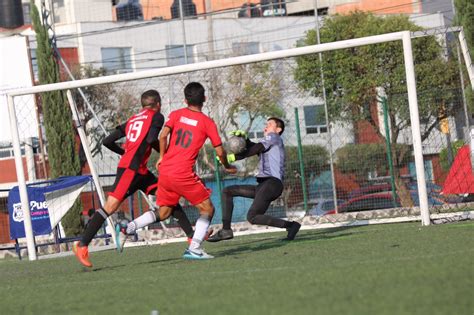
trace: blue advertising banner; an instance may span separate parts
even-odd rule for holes
[[[34,235],[43,235],[51,233],[51,229],[48,210],[43,191],[41,188],[27,187],[30,206],[30,212],[33,231]],[[24,222],[24,217],[21,205],[18,186],[16,186],[10,190],[8,198],[9,219],[10,227],[10,236],[11,240],[25,237]]]
[[[48,204],[45,198],[45,194],[57,191],[63,191],[67,194],[69,188],[78,185],[83,185],[91,180],[90,176],[71,176],[69,177],[61,177],[57,179],[49,181],[35,183],[27,185],[27,190],[30,207],[30,212],[33,231],[34,235],[46,235],[52,232]],[[22,210],[18,185],[9,190],[8,203],[10,230],[10,236],[11,240],[25,237],[23,208]]]

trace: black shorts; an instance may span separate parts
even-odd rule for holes
[[[147,174],[140,174],[133,170],[126,168],[118,168],[114,184],[112,190],[109,194],[119,200],[122,201],[134,193],[138,190],[140,190],[147,194],[155,194],[157,187],[157,177],[152,173],[149,170]]]

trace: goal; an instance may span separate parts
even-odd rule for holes
[[[443,132],[431,126],[438,123],[440,110],[448,107],[447,103],[439,104],[439,108],[424,106],[437,97],[447,96],[446,102],[457,102],[452,95],[457,93],[448,86],[442,91],[438,85],[418,92],[415,74],[430,64],[414,63],[414,56],[420,53],[412,48],[412,33],[405,31],[374,36],[177,66],[63,82],[8,91],[7,97],[14,155],[22,208],[29,208],[27,185],[31,178],[23,167],[23,148],[26,138],[43,138],[41,115],[35,115],[34,109],[43,94],[53,91],[64,91],[84,153],[85,166],[83,172],[92,174],[100,205],[105,203],[105,191],[112,183],[118,157],[101,147],[101,139],[116,125],[124,121],[137,107],[140,94],[147,89],[157,89],[162,96],[162,112],[166,117],[169,112],[183,106],[183,88],[190,81],[199,81],[205,86],[208,99],[203,110],[217,122],[221,136],[226,140],[229,132],[235,129],[245,129],[253,141],[261,137],[264,121],[271,116],[281,116],[288,125],[283,135],[287,152],[285,191],[271,209],[277,216],[279,211],[286,215],[301,206],[303,213],[309,214],[326,200],[332,200],[332,209],[336,214],[345,202],[356,199],[355,191],[385,185],[392,208],[406,207],[405,200],[420,211],[422,225],[430,225],[430,210],[436,205],[430,204],[432,169],[427,169],[426,156],[439,154],[447,144]],[[224,185],[236,183],[252,183],[252,175],[255,169],[255,159],[239,164],[240,177],[224,177],[214,159],[212,147],[206,146],[199,158],[196,171],[213,190],[213,202],[218,206],[214,223],[220,223],[220,191]],[[380,54],[395,64],[346,64],[349,55]],[[36,257],[30,212],[24,211],[24,221],[29,258],[33,261]],[[364,74],[375,82],[370,94],[356,93],[363,90],[360,79]],[[369,153],[378,161],[363,160],[362,156],[354,156],[354,152]],[[380,198],[371,200],[370,209],[383,209]],[[248,201],[238,200],[235,208],[248,209]],[[361,74],[342,77],[338,76],[348,71]],[[404,184],[404,179],[411,174],[415,180]],[[131,208],[139,203],[136,199],[130,201]],[[348,101],[349,94],[361,96]],[[400,59],[389,59],[396,54]],[[394,81],[399,89],[393,90]],[[344,211],[351,212],[349,205]],[[448,119],[447,125],[454,123]]]

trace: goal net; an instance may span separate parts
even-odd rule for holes
[[[45,136],[45,118],[41,111],[46,106],[45,95],[54,91],[61,91],[64,101],[64,113],[74,115],[77,146],[72,154],[79,156],[81,175],[91,174],[96,185],[81,194],[82,212],[102,204],[114,180],[119,157],[101,145],[102,139],[117,125],[123,123],[138,110],[140,94],[149,89],[157,89],[162,97],[162,112],[166,118],[171,111],[185,106],[183,90],[187,83],[196,81],[205,85],[207,98],[203,111],[216,122],[224,144],[232,130],[245,130],[252,141],[259,142],[267,118],[274,116],[282,118],[287,125],[283,135],[286,153],[284,190],[280,198],[273,202],[267,213],[281,217],[291,217],[313,226],[328,224],[350,224],[357,221],[386,222],[421,220],[423,225],[430,225],[430,214],[468,210],[468,191],[454,190],[445,195],[442,188],[447,179],[459,184],[460,177],[450,172],[466,172],[458,154],[468,142],[468,125],[462,124],[465,115],[459,78],[459,61],[448,58],[441,42],[431,35],[412,39],[411,32],[400,32],[322,44],[305,46],[304,42],[297,48],[138,72],[84,79],[11,91],[7,93],[22,209],[28,208],[27,183],[44,170],[49,174],[51,145],[52,141]],[[212,224],[221,224],[221,191],[223,187],[236,184],[254,184],[258,157],[253,157],[237,163],[239,171],[236,176],[227,176],[216,162],[212,145],[206,144],[201,151],[196,166],[196,172],[212,190],[212,200],[217,210]],[[133,218],[148,210],[151,204],[143,194],[135,194],[122,204],[120,216]],[[164,226],[156,225],[146,232],[158,237],[183,236],[172,220]],[[251,199],[235,198],[233,222],[245,222]],[[28,139],[35,139],[37,153],[25,170],[22,160]],[[197,217],[197,210],[183,200],[182,205],[193,223]],[[31,218],[25,213],[25,226],[28,243],[32,247]],[[157,156],[156,152],[150,157],[149,167],[153,172]]]

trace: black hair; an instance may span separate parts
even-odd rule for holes
[[[267,121],[274,120],[277,126],[277,127],[281,128],[281,131],[279,132],[280,136],[284,131],[285,127],[285,124],[283,120],[279,118],[275,117],[271,117],[267,119]]]
[[[159,103],[161,103],[161,98],[159,92],[155,90],[146,90],[141,96],[141,103],[142,107],[153,106],[151,107],[155,106]]]
[[[196,82],[192,82],[188,84],[187,84],[184,90],[184,92],[185,98],[188,104],[189,105],[193,105],[202,106],[205,100],[205,90],[203,86],[200,83]]]

